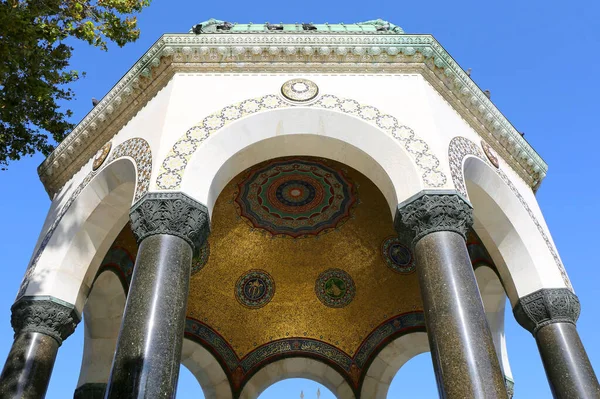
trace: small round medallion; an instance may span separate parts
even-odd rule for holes
[[[238,301],[243,305],[247,307],[256,309],[265,306],[273,298],[275,291],[275,284],[271,276],[263,270],[250,270],[239,278],[235,287],[235,295]]]
[[[315,285],[315,292],[320,301],[326,306],[334,308],[341,308],[347,306],[355,296],[356,290],[353,280],[349,274],[342,270],[333,268],[334,269],[329,269],[319,275]]]
[[[389,268],[398,273],[405,274],[411,273],[415,270],[413,257],[409,248],[402,244],[396,236],[390,236],[384,240],[381,247],[382,255]]]
[[[94,158],[92,168],[93,166],[93,171],[95,171],[103,164],[110,152],[112,146],[112,142],[108,142],[102,147]]]
[[[193,275],[202,269],[206,264],[208,260],[210,253],[210,246],[208,240],[202,245],[199,251],[199,254],[193,258],[192,263],[192,269],[191,274]]]
[[[493,149],[484,141],[482,141],[481,144],[484,152],[488,159],[494,167],[499,168],[499,161]]]
[[[281,89],[283,96],[289,100],[293,101],[302,102],[308,101],[314,99],[318,94],[318,86],[313,82],[309,80],[305,79],[293,79],[288,81],[283,84]]]

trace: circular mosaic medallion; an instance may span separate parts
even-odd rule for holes
[[[383,257],[389,268],[398,273],[406,274],[414,272],[415,268],[412,253],[408,247],[402,244],[397,236],[390,236],[383,241],[381,249]]]
[[[273,161],[259,166],[249,172],[239,184],[235,200],[235,204],[239,214],[250,222],[253,227],[268,231],[271,235],[288,236],[295,238],[317,235],[322,232],[336,228],[350,217],[351,210],[356,203],[355,187],[344,175],[342,171],[331,168],[322,161],[294,158]]]
[[[266,272],[262,270],[250,270],[239,278],[235,287],[235,295],[238,301],[243,305],[250,308],[260,308],[266,305],[273,298],[275,291],[275,284],[271,276]]]
[[[493,149],[484,141],[482,141],[481,144],[485,154],[490,162],[491,162],[491,164],[497,168],[499,168],[499,161]]]
[[[108,142],[101,148],[95,157],[93,161],[93,166],[92,164],[93,171],[96,171],[104,162],[109,154],[112,147],[112,142]]]
[[[320,301],[326,306],[334,308],[339,308],[347,306],[355,296],[356,290],[354,283],[350,275],[343,270],[333,268],[335,269],[329,269],[319,275],[315,285],[315,292]]]
[[[283,84],[281,90],[284,97],[290,100],[294,101],[303,102],[311,100],[315,98],[318,94],[318,86],[313,82],[309,80],[305,79],[293,79],[288,81]]]
[[[205,266],[208,261],[210,253],[210,247],[208,239],[202,246],[199,251],[199,254],[193,258],[192,263],[192,269],[191,274],[193,275],[199,271]]]

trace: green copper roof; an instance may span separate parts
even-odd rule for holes
[[[336,24],[322,23],[324,24],[302,23],[285,24],[283,23],[269,23],[269,22],[257,24],[251,23],[233,23],[221,20],[210,19],[193,26],[189,33],[203,34],[201,33],[250,33],[273,32],[303,32],[308,33],[312,32],[323,33],[381,33],[404,34],[403,28],[380,19],[348,24],[342,23]]]

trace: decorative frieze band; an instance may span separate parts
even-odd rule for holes
[[[61,345],[64,340],[72,334],[80,320],[75,310],[74,306],[51,297],[23,297],[14,304],[11,308],[11,324],[16,335],[23,333],[32,332],[41,333],[53,337]]]
[[[414,246],[424,235],[440,231],[452,231],[460,234],[466,239],[466,235],[473,222],[473,213],[471,204],[455,191],[425,190],[398,205],[395,220],[395,227],[399,235],[411,239]]]
[[[577,296],[570,290],[565,288],[557,288],[555,289],[542,289],[520,298],[513,310],[516,319],[521,326],[535,335],[540,328],[553,323],[568,323],[575,324],[580,314],[580,303]]]
[[[135,114],[137,107],[143,106],[170,78],[177,71],[206,73],[212,66],[223,72],[264,72],[361,73],[404,73],[417,70],[416,66],[423,66],[424,76],[438,89],[452,94],[446,98],[518,173],[533,187],[537,187],[547,172],[547,165],[463,70],[431,35],[339,35],[317,34],[305,35],[264,33],[260,34],[185,34],[163,35],[65,139],[38,169],[42,181],[51,195],[61,188],[83,164],[116,133],[116,129]]]
[[[130,212],[131,227],[138,243],[151,235],[164,234],[180,237],[189,243],[195,253],[199,251],[209,234],[209,216],[207,207],[181,192],[154,192],[145,194],[132,208]]]

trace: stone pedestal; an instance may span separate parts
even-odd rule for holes
[[[62,341],[72,334],[79,320],[74,310],[73,306],[47,297],[41,299],[31,298],[24,298],[13,304],[11,322],[16,335],[0,378],[0,398],[12,398],[35,399],[44,398],[46,393],[57,353]]]
[[[575,325],[580,313],[580,304],[576,296],[569,289],[543,289],[521,298],[514,309],[515,317],[520,324],[534,335],[537,343],[552,392],[555,398],[600,398],[600,386],[577,331]]]
[[[506,386],[495,349],[465,242],[465,235],[473,220],[471,206],[456,193],[424,192],[399,205],[395,223],[402,240],[412,239],[425,315],[427,330],[440,397],[447,398],[507,398]]]
[[[185,317],[193,251],[199,249],[208,235],[208,215],[207,208],[181,193],[149,193],[132,208],[130,215],[133,231],[139,243],[138,253],[124,313],[122,325],[107,390],[107,398],[140,398],[157,399],[174,397],[179,373],[182,342],[184,333]]]

